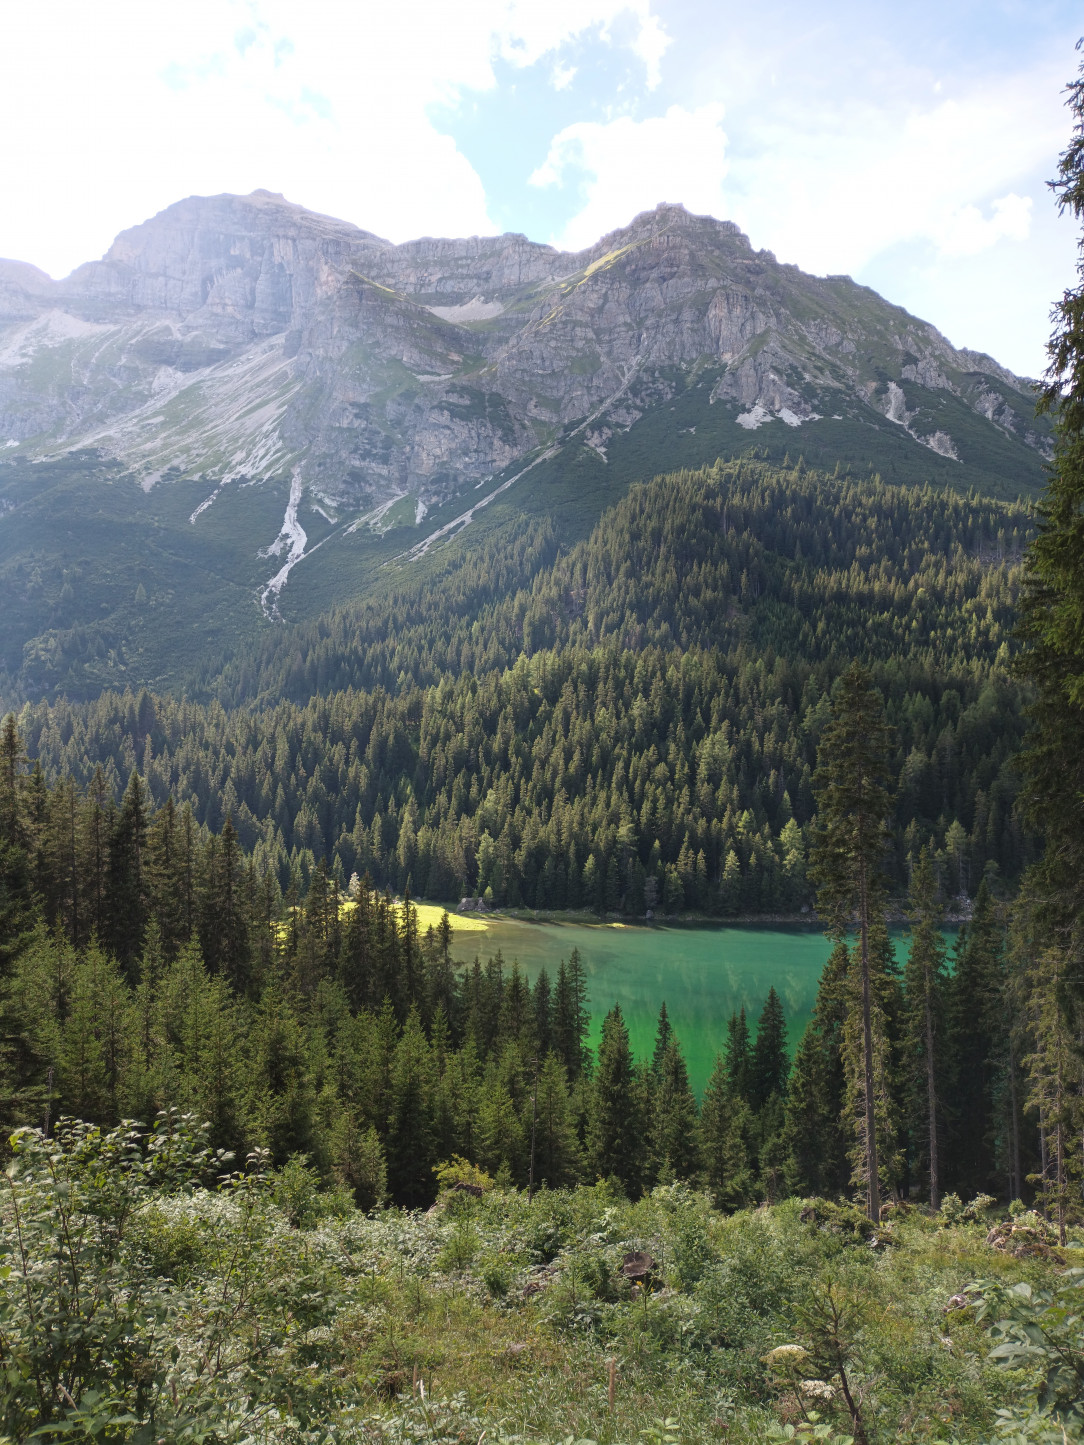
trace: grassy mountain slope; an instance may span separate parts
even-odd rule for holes
[[[121,465],[91,453],[76,453],[57,461],[0,463],[0,503],[6,515],[0,546],[0,597],[6,618],[0,659],[5,697],[92,697],[104,687],[209,688],[226,661],[290,644],[279,619],[267,617],[259,602],[268,574],[285,559],[262,556],[277,533],[290,490],[285,480],[217,488],[210,482],[173,482],[146,493]],[[972,428],[975,440],[960,462],[917,447],[898,425],[859,414],[792,427],[774,419],[751,432],[736,423],[737,403],[710,399],[716,375],[678,372],[671,400],[655,406],[598,451],[576,435],[541,459],[495,499],[431,544],[428,540],[524,470],[518,463],[480,492],[457,496],[421,516],[413,497],[360,524],[304,493],[296,513],[309,549],[277,598],[277,612],[287,623],[304,624],[347,605],[387,596],[425,595],[450,572],[469,570],[484,558],[486,571],[522,586],[545,554],[515,548],[527,520],[541,525],[553,545],[568,548],[585,538],[631,485],[677,467],[695,467],[752,453],[777,465],[799,461],[835,474],[980,492],[1009,500],[1041,486],[1044,463],[1037,452],[1020,447],[1015,475],[1005,478],[991,429],[956,399],[941,394],[937,405],[953,412],[956,432]],[[215,501],[192,525],[191,514],[214,493]],[[265,543],[253,548],[253,530]]]

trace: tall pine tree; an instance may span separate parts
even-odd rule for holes
[[[883,916],[884,864],[888,842],[890,733],[885,718],[883,700],[864,668],[855,662],[840,678],[833,699],[831,719],[820,741],[815,787],[819,810],[810,874],[818,888],[818,907],[830,937],[840,943],[854,924],[858,928],[857,963],[862,1111],[858,1122],[868,1211],[871,1220],[879,1221],[881,1192],[877,1120],[879,1083],[874,1030],[875,988],[871,933]]]
[[[1028,554],[1020,627],[1025,646],[1018,666],[1033,688],[1031,729],[1023,758],[1027,781],[1025,795],[1033,820],[1046,838],[1040,881],[1048,922],[1062,928],[1066,991],[1084,1003],[1084,234],[1078,243],[1077,282],[1054,307],[1055,330],[1047,348],[1050,360],[1040,404],[1055,417],[1055,454],[1049,482],[1040,504],[1040,526]],[[1073,118],[1072,138],[1061,158],[1055,189],[1060,210],[1084,222],[1084,66],[1068,88],[1068,102]]]
[[[598,1178],[616,1178],[633,1197],[639,1192],[645,1153],[645,1134],[639,1108],[639,1092],[634,1072],[628,1033],[619,1005],[615,1005],[604,1019],[592,1092],[588,1142],[591,1166]]]

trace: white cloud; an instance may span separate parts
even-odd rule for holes
[[[661,60],[672,42],[657,17],[650,14],[647,3],[639,7],[640,21],[640,29],[633,48],[645,65],[648,90],[654,90],[661,80]]]
[[[726,207],[722,184],[727,171],[726,136],[722,128],[723,106],[710,103],[692,111],[672,105],[664,115],[639,121],[624,116],[609,122],[584,122],[571,125],[554,137],[545,160],[529,179],[538,187],[579,183],[587,197],[583,207],[570,221],[556,242],[571,249],[585,248],[604,233],[628,222],[634,215],[663,201],[680,202],[692,211],[724,216]]]
[[[1031,198],[1010,193],[993,201],[991,216],[985,217],[978,206],[969,204],[961,207],[947,217],[935,238],[939,251],[947,257],[973,256],[987,249],[1003,238],[1018,241],[1025,241],[1030,233],[1032,202]]]
[[[840,109],[810,108],[802,125],[794,114],[778,112],[772,125],[750,116],[743,158],[734,162],[730,182],[735,217],[759,244],[812,271],[859,271],[885,250],[904,243],[923,242],[945,257],[973,255],[1004,240],[1024,241],[1029,233],[1031,201],[1019,188],[1052,163],[1065,138],[1065,122],[1055,75],[1033,72],[991,79],[947,100],[935,95],[926,106],[898,98],[852,100]]]
[[[551,74],[551,83],[556,91],[566,90],[573,81],[577,72],[576,67],[563,64],[560,60],[554,64]]]
[[[79,0],[57,0],[53,5],[8,7],[0,63],[0,152],[5,180],[5,205],[0,220],[0,254],[19,256],[60,275],[105,249],[115,233],[184,195],[269,188],[399,241],[420,233],[465,234],[493,231],[482,183],[465,156],[429,117],[428,107],[495,86],[494,57],[527,66],[586,32],[620,35],[654,77],[666,39],[644,0],[462,0],[454,6],[440,0],[308,0],[185,0],[185,5],[153,6],[142,0],[112,0],[103,8]]]

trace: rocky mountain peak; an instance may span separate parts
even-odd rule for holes
[[[0,447],[8,454],[48,457],[87,447],[124,462],[148,489],[166,477],[218,489],[232,482],[290,481],[347,513],[414,497],[417,514],[557,447],[583,447],[604,462],[609,441],[649,414],[665,417],[690,376],[728,422],[734,450],[764,426],[830,429],[834,418],[893,433],[945,460],[1002,455],[1011,473],[1013,448],[1043,449],[1028,386],[986,357],[956,350],[934,329],[846,278],[809,276],[752,247],[738,226],[665,202],[574,254],[517,235],[419,239],[399,245],[260,189],[247,196],[188,197],[119,235],[105,256],[58,283],[19,261],[0,264]],[[992,451],[971,444],[972,426],[987,427]]]

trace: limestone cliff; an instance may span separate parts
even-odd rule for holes
[[[893,424],[941,456],[956,457],[961,443],[937,420],[937,395],[954,396],[1005,442],[1043,450],[1048,442],[1033,422],[1030,387],[985,356],[954,349],[936,330],[844,277],[814,278],[755,250],[735,226],[662,205],[578,254],[563,253],[514,235],[456,240],[426,238],[399,246],[260,190],[247,197],[190,198],[118,236],[106,256],[56,283],[25,263],[0,262],[0,447],[39,457],[88,446],[123,461],[150,487],[161,480],[200,476],[215,484],[296,475],[310,492],[339,508],[365,510],[409,493],[424,509],[552,444],[581,422],[582,439],[604,456],[608,438],[671,397],[675,369],[708,368],[714,397],[750,433],[765,425],[816,426],[846,412]]]

